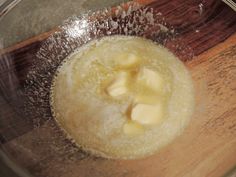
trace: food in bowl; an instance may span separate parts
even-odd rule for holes
[[[164,47],[144,38],[128,36],[121,36],[117,35],[94,40],[83,46],[66,58],[58,69],[53,81],[51,89],[51,99],[50,101],[53,114],[60,127],[65,130],[66,134],[85,150],[89,151],[94,154],[109,158],[132,159],[144,157],[155,153],[181,133],[183,129],[189,121],[194,108],[194,95],[193,86],[190,74],[182,62],[167,49]]]

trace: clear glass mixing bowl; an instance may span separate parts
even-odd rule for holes
[[[158,171],[153,171],[153,164],[158,163],[154,157],[143,161],[139,160],[124,164],[123,160],[110,160],[96,157],[81,150],[67,138],[57,125],[51,115],[49,104],[49,93],[52,76],[61,61],[78,47],[93,39],[109,35],[119,34],[140,36],[151,39],[167,47],[184,62],[189,63],[194,56],[213,46],[204,44],[198,36],[205,32],[201,31],[206,21],[202,21],[204,15],[215,14],[225,8],[221,2],[217,1],[175,1],[163,1],[155,2],[150,6],[143,6],[151,3],[151,0],[143,1],[137,1],[140,3],[130,3],[114,8],[103,8],[112,7],[124,2],[120,0],[86,0],[70,0],[66,1],[60,0],[40,1],[34,0],[10,1],[6,0],[1,6],[0,33],[1,44],[0,71],[0,135],[1,149],[0,154],[3,160],[18,176],[71,177],[84,177],[137,176],[144,177],[148,172],[152,176],[159,175]],[[235,31],[234,20],[224,24],[228,31],[224,36],[216,37],[220,40],[224,40]],[[198,87],[197,95],[203,95],[207,93],[204,81],[196,79],[195,83]],[[203,101],[201,97],[197,104],[195,117],[205,115],[207,111],[201,108]],[[165,9],[166,3],[169,8],[174,9],[174,13]],[[13,172],[7,172],[4,174],[14,176]],[[144,163],[144,173],[140,173]],[[191,35],[197,38],[190,41]],[[2,165],[3,171],[8,168]],[[187,13],[181,14],[185,9]],[[211,8],[216,10],[212,13]],[[190,63],[185,66],[191,67]],[[194,40],[199,41],[194,44]]]

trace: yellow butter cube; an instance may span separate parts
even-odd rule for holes
[[[137,82],[142,85],[144,85],[149,88],[155,91],[161,91],[163,87],[163,79],[159,73],[152,70],[151,69],[143,68],[139,73],[137,77]]]
[[[108,86],[106,90],[107,94],[113,97],[115,97],[123,95],[127,93],[128,93],[128,84],[130,76],[129,73],[125,72],[122,72],[118,73],[112,81],[110,85]]]
[[[150,105],[148,104],[137,104],[132,108],[131,115],[131,119],[138,122],[138,123],[142,124],[146,124],[150,125],[154,124],[158,124],[162,121],[163,115],[163,109],[161,104]]]
[[[123,53],[125,54],[119,55],[120,56],[116,58],[116,63],[118,67],[123,69],[127,69],[135,67],[139,64],[141,60],[140,57],[135,54],[131,53],[127,54],[128,53]]]

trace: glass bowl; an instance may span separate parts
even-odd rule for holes
[[[113,176],[120,177],[127,176],[131,177],[158,176],[195,176],[199,172],[205,176],[207,170],[195,164],[203,159],[208,151],[222,144],[233,140],[234,130],[230,133],[225,131],[222,127],[213,123],[217,118],[214,108],[225,102],[220,99],[217,104],[218,94],[212,91],[212,85],[218,73],[214,76],[214,68],[211,64],[214,60],[210,58],[207,67],[201,66],[206,60],[205,52],[230,37],[236,30],[236,18],[234,12],[220,1],[204,1],[200,0],[194,1],[161,1],[141,0],[127,3],[117,0],[112,1],[104,0],[98,2],[94,0],[84,1],[77,1],[71,0],[67,1],[57,0],[48,1],[24,0],[23,1],[5,2],[6,10],[2,14],[0,22],[0,36],[2,44],[0,55],[0,129],[1,155],[3,160],[20,176],[69,177],[108,177]],[[196,92],[196,108],[190,124],[178,138],[160,152],[152,156],[136,160],[115,160],[96,157],[83,151],[67,138],[63,132],[57,125],[51,114],[49,103],[49,95],[52,78],[57,68],[64,59],[77,48],[94,39],[116,34],[139,36],[150,39],[166,47],[182,60],[192,75]],[[230,165],[221,168],[214,176],[221,176],[234,165],[236,160],[232,158],[223,158]],[[235,94],[230,84],[227,88],[232,97],[227,100],[231,103]],[[214,168],[214,162],[205,162],[210,168]],[[236,81],[231,72],[228,81]],[[231,144],[224,152],[230,149],[236,155]],[[225,104],[224,111],[233,108]],[[189,167],[181,167],[181,163],[185,165],[189,163]],[[218,137],[222,130],[224,136]],[[208,157],[215,157],[213,152]],[[236,119],[230,119],[234,124]],[[220,129],[214,132],[215,127]],[[215,89],[222,90],[220,86]],[[213,142],[216,137],[220,139]],[[195,151],[196,155],[190,155]],[[196,149],[202,147],[201,151]],[[124,4],[116,6],[123,2]]]

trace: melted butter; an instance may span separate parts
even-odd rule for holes
[[[190,75],[184,65],[170,52],[165,48],[150,41],[142,38],[134,37],[114,36],[112,37],[107,37],[88,43],[69,56],[58,70],[58,74],[54,79],[54,87],[52,87],[51,103],[55,118],[62,129],[81,147],[96,154],[112,158],[137,158],[146,156],[154,153],[167,144],[182,131],[189,121],[194,108],[194,99],[193,88]]]

